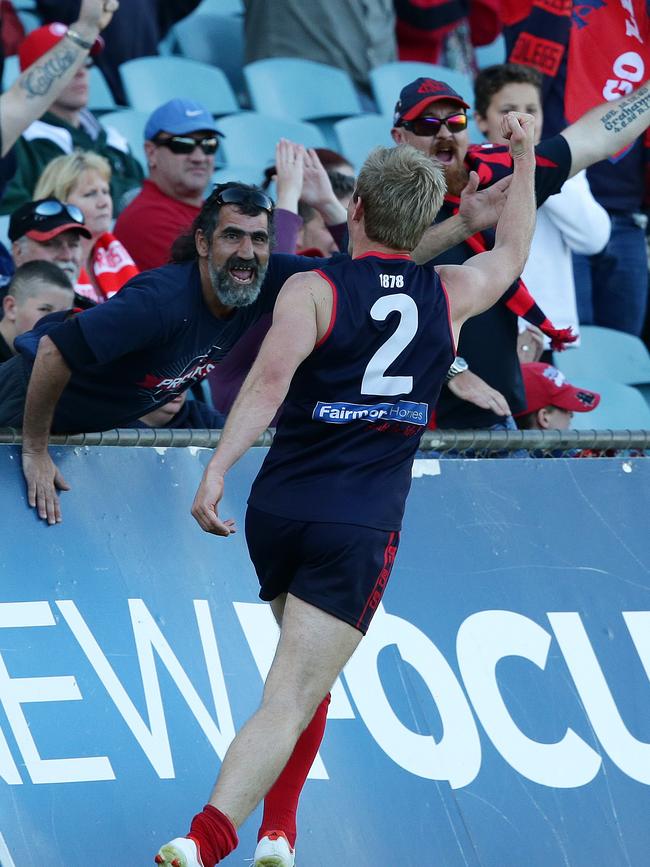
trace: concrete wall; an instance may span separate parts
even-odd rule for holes
[[[396,568],[371,630],[334,690],[327,735],[302,799],[298,847],[300,867],[346,864],[371,867],[646,867],[650,855],[650,549],[648,541],[650,462],[643,459],[418,461]],[[64,524],[48,529],[26,506],[16,447],[0,447],[0,774],[0,861],[2,867],[50,864],[72,867],[149,864],[159,843],[187,830],[189,818],[203,805],[232,734],[255,708],[276,640],[268,609],[257,600],[256,580],[246,555],[243,532],[225,541],[202,534],[188,513],[208,452],[196,449],[60,448],[53,450],[73,490],[63,496]],[[223,512],[243,523],[246,493],[264,452],[256,448],[232,472]],[[240,864],[252,855],[257,825],[254,816],[241,830],[241,848],[225,863]]]

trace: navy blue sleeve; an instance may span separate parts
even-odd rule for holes
[[[296,273],[309,271],[320,268],[327,264],[330,260],[326,258],[309,257],[279,253],[270,255],[268,268],[262,289],[262,312],[268,312],[272,310],[281,288],[289,277]]]
[[[78,319],[81,331],[91,351],[99,363],[106,363],[128,354],[167,341],[172,326],[169,321],[168,308],[150,280],[140,278],[145,275],[140,275],[105,303],[84,312]]]
[[[47,334],[59,350],[69,368],[74,371],[96,363],[97,359],[89,346],[79,325],[79,317],[77,316],[52,328]]]

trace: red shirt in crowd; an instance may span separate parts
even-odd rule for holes
[[[200,211],[200,207],[186,204],[163,193],[157,185],[146,178],[141,191],[119,216],[114,228],[114,234],[124,245],[141,271],[165,265],[169,262],[172,244],[179,235],[187,231]]]

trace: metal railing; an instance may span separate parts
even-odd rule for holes
[[[483,455],[524,450],[532,452],[554,453],[575,450],[592,450],[596,452],[639,450],[650,449],[650,430],[512,431],[457,430],[425,431],[420,447],[423,452],[470,452]],[[51,435],[49,443],[56,446],[111,446],[134,447],[184,447],[215,448],[221,436],[221,430],[183,429],[145,429],[115,429],[104,432],[67,435]],[[11,428],[0,429],[0,444],[21,444],[21,431]],[[270,446],[274,431],[268,428],[256,442],[255,446]]]

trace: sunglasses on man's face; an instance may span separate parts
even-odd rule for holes
[[[461,112],[444,118],[430,117],[419,117],[413,120],[403,122],[403,127],[418,136],[434,136],[438,134],[443,125],[453,134],[462,132],[466,130],[468,120],[466,114]]]
[[[45,219],[65,212],[72,222],[76,222],[82,224],[84,223],[84,217],[82,212],[76,205],[65,203],[53,199],[44,201],[37,205],[33,210],[33,217],[36,219]]]
[[[174,136],[164,139],[157,139],[153,142],[159,146],[165,147],[175,154],[180,155],[188,155],[192,153],[198,146],[206,156],[213,155],[217,152],[219,145],[219,140],[217,136],[206,137],[199,139],[187,136]]]

